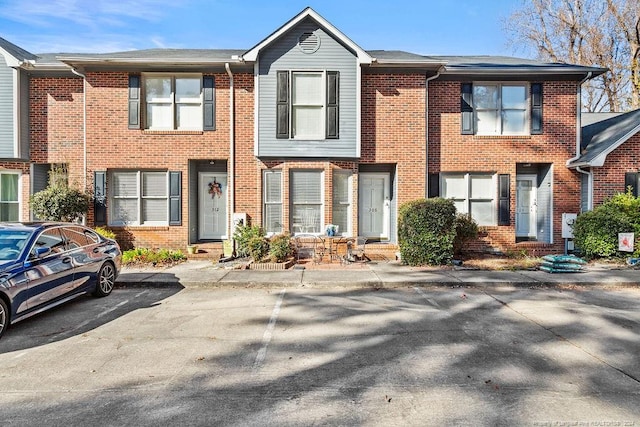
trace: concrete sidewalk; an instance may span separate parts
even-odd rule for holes
[[[211,261],[189,261],[170,267],[164,268],[144,267],[124,267],[116,283],[116,287],[131,287],[135,286],[158,287],[176,286],[183,287],[225,287],[229,286],[252,287],[330,287],[373,288],[419,286],[472,286],[477,287],[501,285],[523,287],[548,286],[596,286],[600,287],[623,286],[640,286],[640,270],[632,268],[599,268],[587,267],[584,272],[551,274],[540,270],[495,271],[445,267],[441,268],[410,267],[397,262],[374,262],[366,264],[358,269],[339,268],[318,270],[314,269],[293,269],[277,271],[249,270],[230,270],[216,267]]]

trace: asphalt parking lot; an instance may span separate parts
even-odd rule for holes
[[[526,288],[411,287],[395,289],[249,289],[238,286],[234,288],[117,288],[109,298],[83,298],[13,326],[0,341],[0,425],[403,425],[640,425],[640,289]]]

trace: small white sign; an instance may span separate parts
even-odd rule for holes
[[[634,252],[634,233],[619,233],[619,251],[628,252]]]

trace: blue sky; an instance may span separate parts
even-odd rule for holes
[[[523,0],[425,0],[421,1],[343,0],[304,1],[288,0],[0,0],[0,36],[33,53],[58,52],[110,52],[136,49],[159,48],[214,48],[249,49],[266,37],[306,7],[311,7],[365,50],[403,50],[419,54],[484,55],[529,56],[508,46],[503,22],[513,11],[521,6]]]

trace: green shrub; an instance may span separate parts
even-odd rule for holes
[[[242,257],[250,256],[249,242],[256,237],[264,237],[264,231],[260,226],[238,225],[234,233],[233,237],[235,241],[236,245],[236,252],[237,256]]]
[[[478,237],[478,225],[469,214],[464,214],[458,213],[456,216],[454,225],[456,234],[453,245],[454,250],[454,254],[460,254],[463,250],[465,243]]]
[[[441,265],[449,263],[453,257],[453,245],[456,234],[455,224],[456,218],[456,209],[453,201],[439,198],[421,199],[405,203],[399,208],[398,234],[401,257],[404,263],[411,265]]]
[[[94,231],[100,235],[109,239],[116,240],[116,234],[112,231],[104,227],[96,227],[95,226]]]
[[[578,216],[574,224],[573,229],[575,244],[586,258],[626,256],[630,253],[618,253],[618,233],[633,232],[640,237],[640,200],[629,193],[622,193],[614,196],[592,211],[583,213]],[[634,256],[640,255],[640,245],[636,244]]]
[[[155,265],[160,264],[173,264],[187,259],[183,252],[179,250],[175,251],[166,249],[162,249],[155,251],[145,248],[135,248],[123,252],[122,259],[122,264],[151,264]]]
[[[273,236],[269,240],[269,259],[273,262],[283,262],[287,260],[293,253],[293,248],[291,242],[290,236],[285,233]]]
[[[33,212],[39,219],[50,221],[73,221],[81,217],[87,213],[92,199],[90,195],[76,189],[61,185],[49,187],[32,195],[30,199],[30,205]]]
[[[250,238],[247,244],[249,254],[255,262],[262,262],[267,255],[269,251],[269,243],[265,236],[254,236]]]

